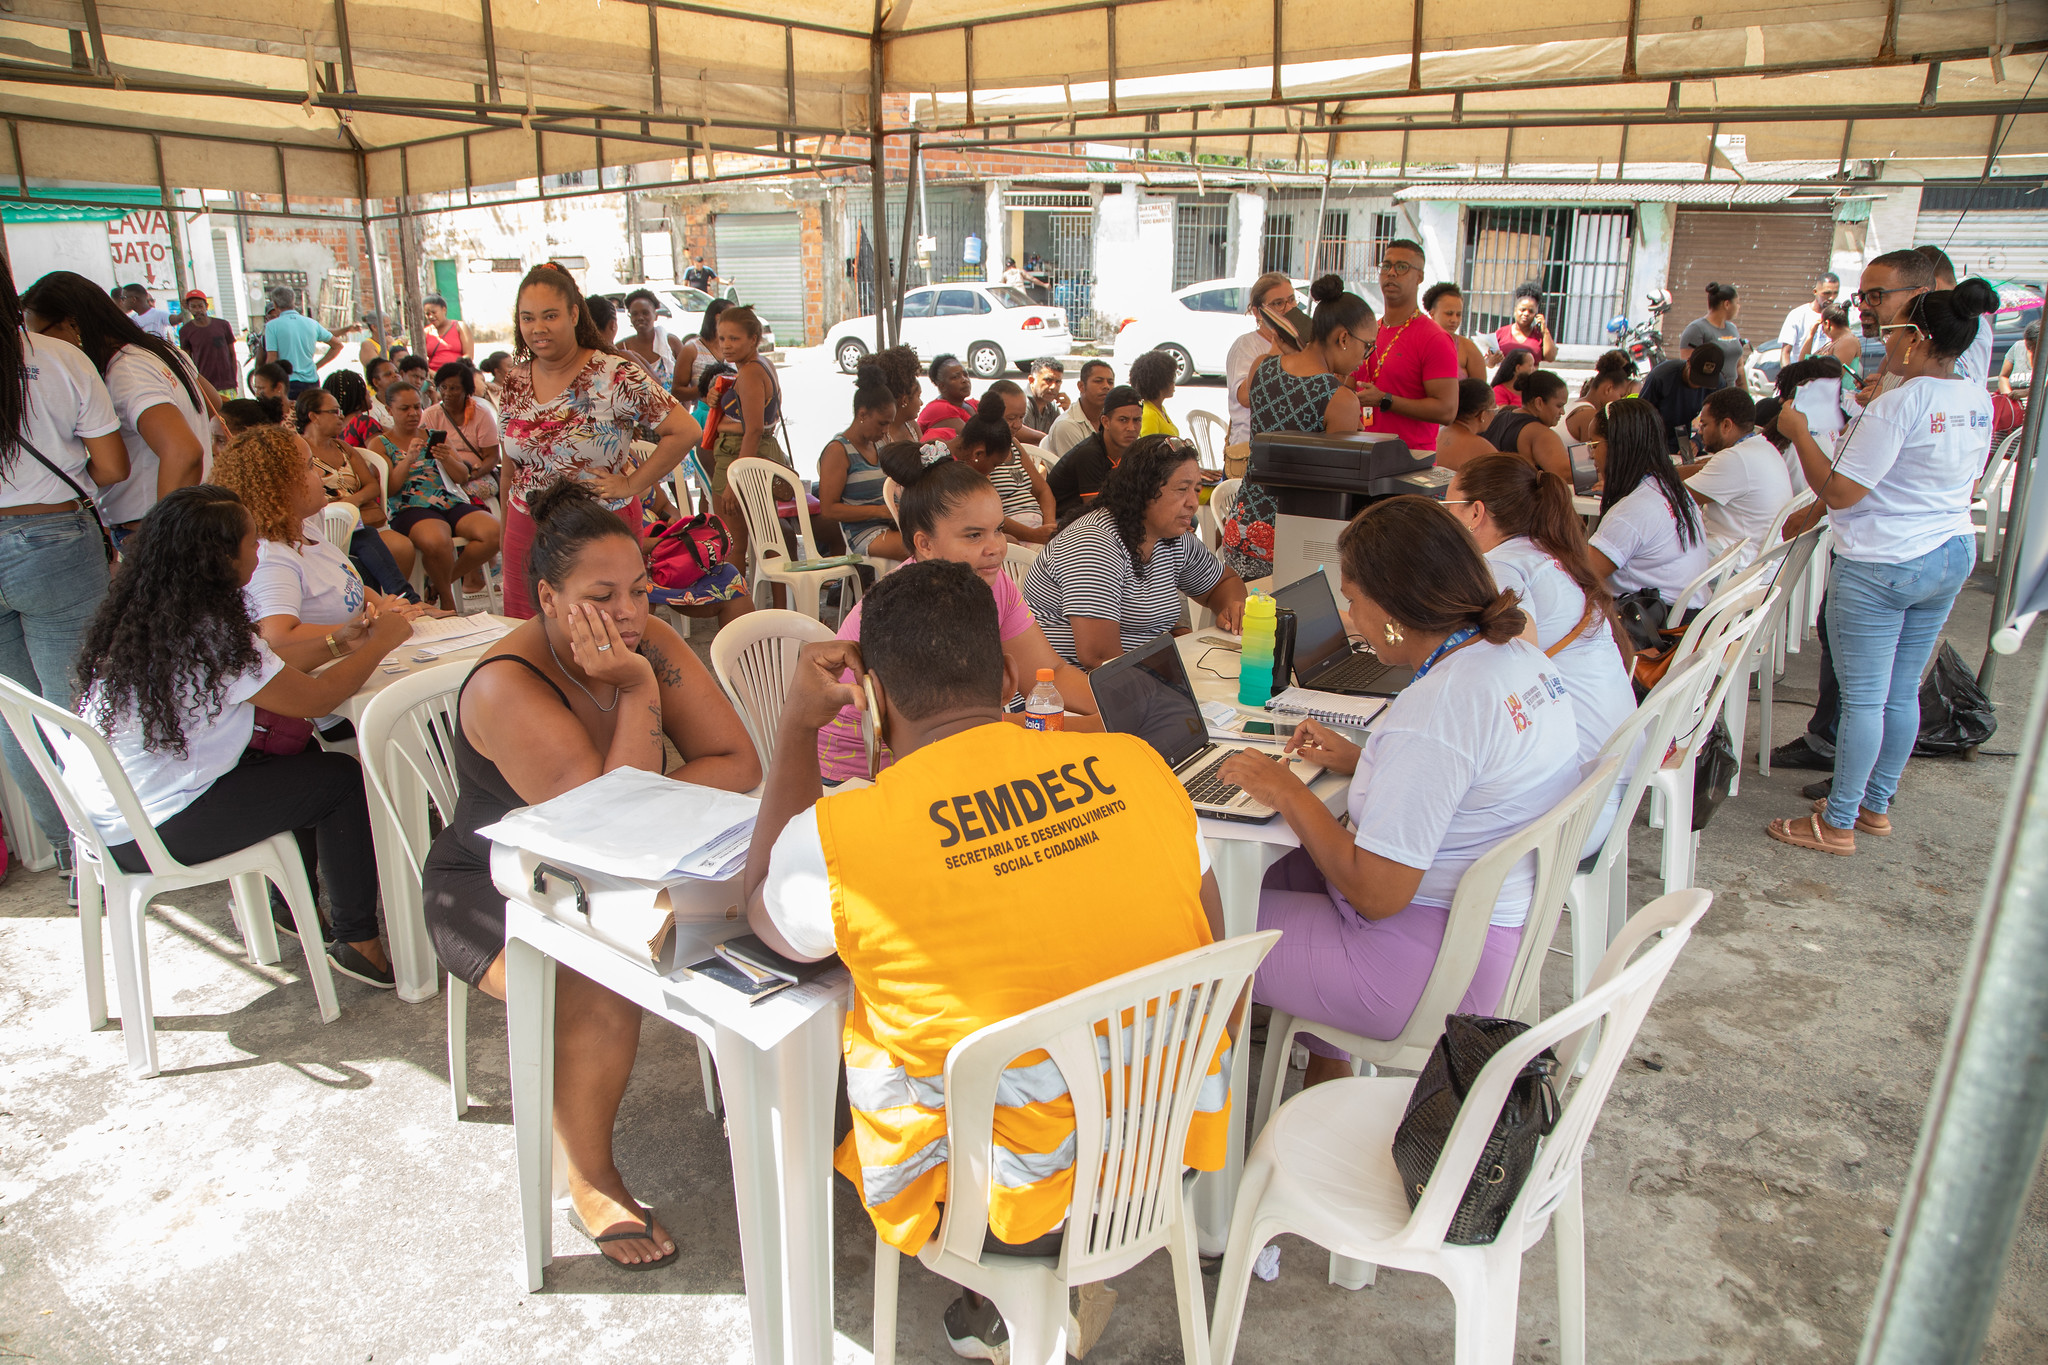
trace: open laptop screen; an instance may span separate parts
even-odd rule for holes
[[[1207,731],[1173,637],[1164,633],[1099,668],[1089,678],[1106,730],[1135,735],[1149,743],[1171,767],[1177,767],[1207,743]]]
[[[1293,612],[1296,619],[1296,637],[1294,657],[1296,681],[1305,676],[1348,649],[1348,633],[1326,575],[1318,571],[1275,591],[1277,607]]]

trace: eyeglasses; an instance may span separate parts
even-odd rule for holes
[[[1881,306],[1884,298],[1893,293],[1909,292],[1917,292],[1920,287],[1898,287],[1890,289],[1876,288],[1856,291],[1851,297],[1860,307],[1874,310]]]
[[[1921,330],[1917,324],[1909,322],[1881,325],[1877,330],[1879,334],[1900,330],[1908,330],[1917,333]]]
[[[1420,275],[1423,267],[1403,261],[1383,261],[1379,267],[1379,273],[1383,276],[1391,275],[1397,277],[1411,273]]]

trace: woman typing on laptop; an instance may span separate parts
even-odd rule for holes
[[[1522,634],[1527,620],[1513,593],[1500,592],[1472,539],[1436,500],[1403,495],[1374,504],[1356,518],[1339,541],[1342,587],[1351,628],[1373,642],[1383,662],[1415,670],[1416,679],[1389,704],[1362,750],[1315,721],[1303,721],[1287,747],[1326,768],[1353,774],[1348,802],[1352,828],[1347,830],[1284,764],[1246,751],[1228,759],[1219,776],[1281,812],[1303,845],[1266,874],[1258,925],[1285,933],[1255,978],[1254,999],[1364,1037],[1395,1038],[1412,1012],[1442,944],[1450,905],[1463,872],[1494,844],[1541,816],[1572,790],[1579,778],[1575,716],[1557,670]],[[1523,868],[1505,882],[1463,1010],[1487,1015],[1498,1005],[1528,911],[1534,874]],[[1344,1054],[1310,1036],[1309,1085],[1349,1073]]]

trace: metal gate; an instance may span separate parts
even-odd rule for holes
[[[735,287],[741,302],[753,307],[773,328],[783,344],[803,344],[805,337],[805,287],[798,213],[721,213],[713,220],[717,265],[722,281]]]
[[[1506,324],[1512,316],[1516,291],[1524,284],[1533,284],[1544,293],[1543,309],[1560,344],[1605,345],[1605,323],[1625,311],[1633,242],[1633,210],[1621,209],[1472,208],[1468,214],[1461,283],[1466,299],[1466,331],[1481,337]]]
[[[1676,302],[1664,325],[1667,347],[1676,352],[1675,340],[1685,325],[1705,311],[1705,287],[1710,283],[1736,286],[1738,293],[1737,330],[1757,347],[1774,342],[1789,311],[1811,302],[1814,281],[1828,268],[1834,229],[1830,212],[1785,209],[1753,211],[1686,209],[1676,213],[1670,268],[1666,283]]]
[[[1183,197],[1177,205],[1173,286],[1176,290],[1200,281],[1222,278],[1226,274],[1229,202],[1226,196],[1191,197]]]
[[[1283,272],[1291,278],[1296,275],[1296,248],[1295,215],[1290,212],[1276,212],[1270,200],[1265,216],[1261,247],[1261,272]]]
[[[1044,263],[1052,285],[1052,303],[1065,311],[1071,333],[1077,340],[1094,341],[1100,334],[1092,302],[1094,221],[1092,213],[1056,213],[1048,215],[1052,254]]]

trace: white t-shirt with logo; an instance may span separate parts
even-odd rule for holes
[[[179,380],[157,356],[133,344],[118,350],[107,368],[106,385],[121,423],[121,433],[130,457],[130,477],[101,491],[98,497],[102,517],[111,525],[140,520],[156,502],[160,460],[138,430],[140,419],[147,410],[160,405],[170,406],[192,431],[204,458],[211,446],[210,413],[195,402]],[[191,375],[195,388],[203,382],[194,371]]]
[[[351,621],[364,606],[364,584],[344,552],[321,539],[312,539],[297,547],[266,539],[259,542],[257,567],[244,591],[252,619],[259,622],[269,616],[290,616],[305,624],[340,626]]]
[[[101,376],[85,353],[66,342],[26,331],[22,333],[24,363],[29,384],[29,399],[23,436],[46,458],[72,479],[76,487],[67,484],[22,447],[17,451],[5,479],[0,481],[0,507],[60,503],[77,500],[80,488],[90,493],[93,488],[87,468],[91,456],[83,440],[120,431],[121,424]]]
[[[1681,540],[1680,526],[1660,483],[1648,477],[1604,514],[1589,543],[1616,566],[1610,581],[1618,595],[1654,586],[1666,604],[1680,611],[1705,604],[1708,593],[1702,588],[1691,603],[1679,604],[1672,599],[1707,570],[1713,559],[1703,531],[1689,546]]]
[[[1965,378],[1942,379],[1926,376],[1911,379],[1872,402],[1845,441],[1836,471],[1871,491],[1855,504],[1830,512],[1837,555],[1868,563],[1903,564],[1926,555],[1954,536],[1973,534],[1970,509],[1992,431],[1992,403],[1983,383]]]
[[[1688,488],[1707,500],[1699,509],[1709,534],[1730,542],[1744,542],[1737,569],[1749,565],[1765,547],[1763,543],[1777,515],[1795,495],[1784,458],[1763,434],[1754,432],[1740,442],[1709,457],[1704,466],[1687,481]]]
[[[1493,846],[1545,814],[1578,784],[1577,719],[1561,672],[1536,648],[1519,639],[1499,645],[1477,642],[1449,654],[1400,694],[1377,721],[1360,757],[1347,798],[1357,847],[1423,872],[1413,903],[1448,908],[1467,869]],[[1525,923],[1533,891],[1534,859],[1527,857],[1505,880],[1490,920],[1495,926],[1516,927]]]
[[[182,724],[187,754],[151,750],[145,744],[139,719],[132,709],[116,717],[107,735],[114,754],[135,789],[145,815],[157,826],[186,808],[239,763],[253,735],[254,708],[250,700],[286,666],[261,640],[255,642],[259,661],[251,671],[223,681],[218,708],[188,697]],[[71,736],[58,736],[52,743],[68,784],[109,846],[130,842],[134,836],[89,754]],[[82,714],[97,720],[97,684],[81,705]]]
[[[1578,760],[1582,769],[1593,761],[1611,736],[1635,710],[1637,702],[1607,617],[1602,612],[1550,660],[1565,679],[1578,728]],[[1498,589],[1516,591],[1524,611],[1535,621],[1538,648],[1548,651],[1577,627],[1586,613],[1586,596],[1562,565],[1528,537],[1514,537],[1484,552]],[[1630,765],[1625,763],[1616,785],[1626,784]]]

